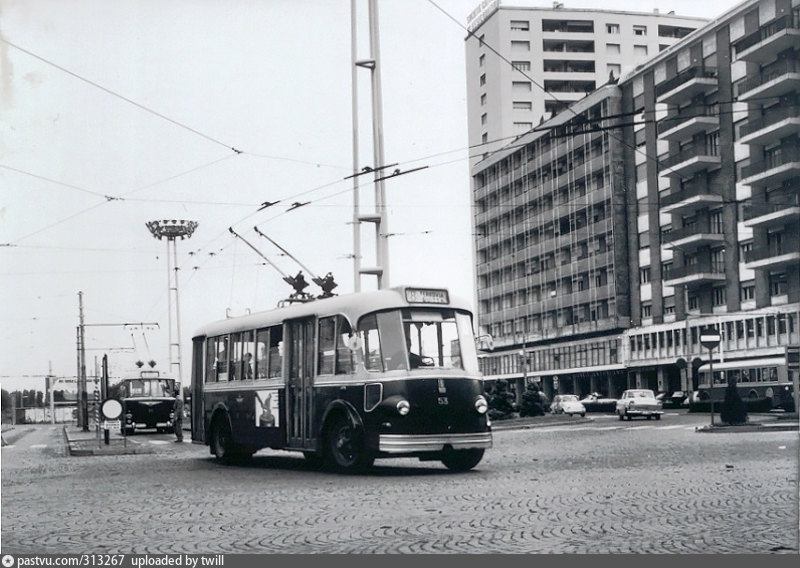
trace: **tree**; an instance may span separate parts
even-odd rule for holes
[[[492,420],[500,420],[510,418],[512,413],[516,410],[515,398],[514,393],[509,391],[507,381],[500,379],[495,382],[495,387],[488,392],[489,415]]]
[[[726,424],[733,425],[745,424],[747,421],[747,412],[746,405],[740,396],[736,385],[737,381],[734,377],[729,377],[727,386],[725,390],[725,395],[720,414],[721,421]]]

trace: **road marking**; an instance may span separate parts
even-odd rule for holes
[[[169,441],[163,440],[150,440],[149,443],[152,444],[157,445],[161,445],[169,443]]]
[[[46,448],[47,446],[47,444],[35,444],[30,446],[31,449],[37,449]]]
[[[669,426],[664,426],[658,428],[660,429],[668,430],[675,429],[684,428],[684,425],[673,425]]]

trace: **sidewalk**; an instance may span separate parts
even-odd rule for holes
[[[104,432],[101,430],[99,438],[93,427],[90,431],[85,431],[74,425],[64,425],[63,432],[69,456],[106,455],[142,454],[154,453],[154,449],[128,437],[124,437],[116,431],[109,431],[109,443],[105,444]]]

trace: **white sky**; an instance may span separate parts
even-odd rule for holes
[[[112,376],[130,372],[136,360],[156,360],[163,373],[169,371],[166,244],[151,237],[144,223],[157,219],[190,219],[200,223],[193,237],[178,245],[183,379],[188,384],[192,332],[206,322],[273,307],[292,290],[254,251],[227,231],[230,226],[290,275],[301,268],[252,230],[256,225],[318,275],[333,272],[342,294],[353,291],[352,181],[343,179],[352,173],[350,0],[0,0],[0,244],[0,383],[5,390],[44,387],[43,375],[75,376],[79,290],[83,293],[89,375],[94,374],[94,358],[109,354]],[[473,298],[464,50],[466,18],[480,0],[381,0],[379,6],[386,162],[405,170],[428,165],[427,169],[386,181],[390,253],[390,284],[446,286],[456,295]],[[607,0],[601,8],[667,13],[714,18],[739,3],[731,0],[642,2]],[[369,72],[360,70],[360,166],[374,165],[370,141]],[[359,0],[361,58],[368,58],[366,2]],[[363,265],[373,265],[372,226],[362,228]],[[372,184],[362,175],[362,211],[371,210]],[[157,321],[159,329],[127,329],[116,324]],[[597,8],[592,0],[565,0],[566,8]],[[364,277],[362,289],[375,289],[375,278]],[[257,207],[265,200],[281,202],[260,212]],[[293,201],[311,204],[287,213]]]

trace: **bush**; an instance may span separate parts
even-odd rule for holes
[[[547,402],[547,398],[538,388],[533,385],[529,385],[522,397],[522,400],[520,406],[520,416],[524,417],[529,416],[541,416],[545,414],[548,406]]]
[[[497,380],[494,386],[487,389],[487,395],[489,407],[489,417],[493,420],[501,420],[509,418],[517,410],[516,406],[514,393],[509,390],[507,381],[503,380]]]
[[[747,423],[747,409],[744,402],[739,395],[735,380],[729,380],[728,384],[725,391],[725,397],[721,406],[720,415],[721,421],[726,424],[735,425]]]

